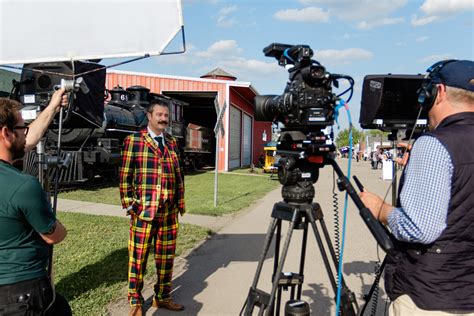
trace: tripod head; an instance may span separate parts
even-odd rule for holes
[[[277,146],[277,153],[282,157],[279,161],[278,178],[282,186],[282,197],[286,203],[295,204],[310,204],[315,196],[314,184],[316,183],[319,177],[319,169],[324,166],[325,157],[334,155],[335,148],[333,144],[327,145],[327,136],[320,132],[311,132],[305,134],[301,131],[286,131],[281,134],[280,142]]]
[[[368,208],[366,208],[349,180],[344,174],[337,163],[334,159],[335,148],[333,144],[328,144],[327,138],[322,132],[316,133],[312,132],[305,134],[300,131],[287,131],[282,133],[280,141],[277,147],[277,154],[281,155],[278,177],[282,186],[282,197],[286,203],[294,205],[304,205],[311,204],[315,194],[314,184],[317,182],[319,175],[319,169],[327,165],[331,165],[338,176],[338,186],[341,191],[346,190],[353,201],[359,210],[361,216],[375,239],[385,252],[389,252],[393,249],[393,245],[390,234],[387,230],[372,214]]]

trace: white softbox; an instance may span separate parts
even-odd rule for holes
[[[107,0],[82,1],[76,0],[59,0],[55,1],[33,0],[0,0],[0,64],[17,64],[124,57],[138,57],[146,55],[161,55],[166,47],[182,29],[183,25],[181,0],[139,0],[135,1]]]

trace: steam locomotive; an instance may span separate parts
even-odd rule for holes
[[[51,179],[59,171],[59,181],[61,185],[75,184],[99,177],[112,179],[117,177],[120,160],[120,150],[125,137],[146,127],[147,121],[146,110],[151,100],[159,99],[170,107],[170,123],[167,131],[178,139],[182,153],[183,163],[187,170],[194,170],[212,164],[212,151],[213,137],[210,129],[183,120],[183,111],[189,105],[179,100],[155,93],[151,93],[149,89],[143,86],[131,86],[126,89],[118,86],[111,90],[105,90],[105,70],[98,70],[83,76],[90,91],[87,95],[79,91],[72,106],[66,115],[61,134],[61,160],[68,161],[67,165],[60,168],[52,168],[48,170]],[[75,63],[46,63],[25,65],[17,89],[17,97],[23,104],[23,112],[38,110],[47,105],[56,85],[63,76],[61,74],[83,73],[98,68],[97,64],[91,63],[73,62]],[[46,155],[55,155],[58,145],[58,124],[56,120],[46,134]],[[38,173],[38,154],[31,150],[23,159],[23,171],[36,176]],[[45,74],[36,70],[48,70]]]

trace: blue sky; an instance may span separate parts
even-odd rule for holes
[[[474,2],[470,0],[295,0],[255,1],[183,0],[183,7],[187,52],[181,55],[154,57],[122,66],[117,69],[173,75],[197,77],[219,66],[242,81],[250,81],[260,94],[281,94],[286,84],[287,71],[278,65],[275,59],[265,57],[261,49],[273,42],[310,45],[315,53],[314,58],[323,64],[329,72],[351,75],[356,81],[355,94],[350,104],[352,116],[357,128],[360,108],[360,94],[363,78],[368,74],[404,73],[409,74],[424,73],[427,67],[437,61],[450,58],[474,60]]]

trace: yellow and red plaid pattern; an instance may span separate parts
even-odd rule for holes
[[[144,300],[141,293],[143,286],[143,278],[150,249],[154,247],[155,260],[157,275],[157,281],[154,287],[155,297],[158,301],[168,298],[171,291],[171,284],[174,258],[176,246],[176,239],[179,226],[178,218],[174,215],[160,216],[151,221],[143,221],[137,216],[132,215],[130,222],[130,237],[128,246],[129,252],[129,266],[128,277],[129,283],[128,294],[128,298],[130,305],[142,305]]]
[[[184,174],[180,162],[179,149],[175,138],[168,134],[165,135],[165,151],[161,152],[155,142],[149,135],[146,129],[137,134],[129,135],[124,141],[122,153],[122,163],[119,171],[120,175],[120,190],[122,205],[125,210],[132,205],[132,212],[144,220],[153,220],[159,208],[166,204],[171,205],[171,212],[179,211],[183,215],[185,211],[184,194]]]

